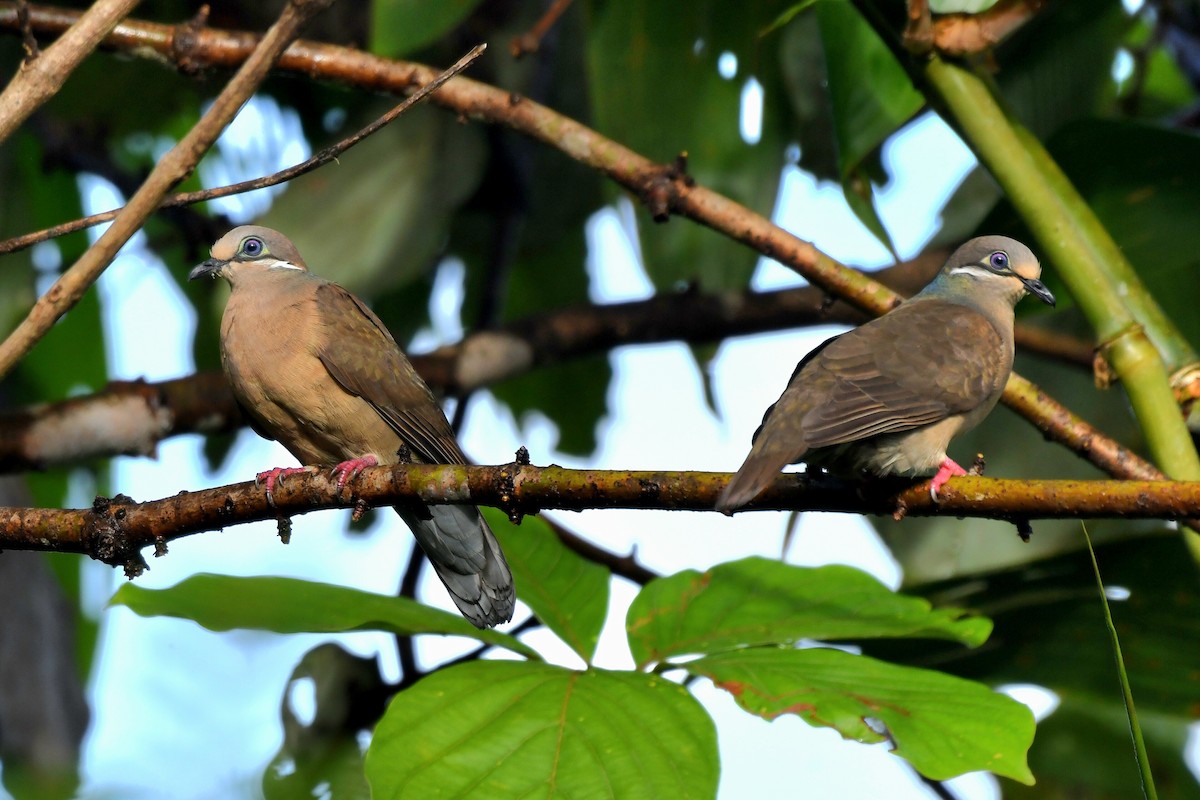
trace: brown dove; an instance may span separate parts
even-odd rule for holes
[[[342,287],[313,275],[292,243],[279,232],[259,226],[241,226],[227,233],[211,248],[211,257],[191,271],[189,279],[208,276],[225,278],[233,288],[222,318],[220,347],[223,366],[234,393],[257,433],[281,442],[302,464],[331,467],[340,489],[366,466],[399,463],[402,454],[417,463],[462,464],[467,462],[439,405],[382,322],[362,301]],[[515,599],[512,577],[496,538],[474,506],[428,505],[415,500],[394,507],[419,542],[462,614],[479,628],[511,620]],[[278,468],[258,474],[270,500],[275,483],[303,468]]]
[[[801,461],[839,476],[932,476],[932,496],[951,477],[966,472],[945,454],[951,438],[976,426],[995,407],[1011,372],[1014,354],[1014,306],[1027,292],[1053,306],[1055,297],[1039,279],[1041,266],[1032,252],[1018,241],[1000,235],[974,238],[955,250],[929,286],[885,315],[824,342],[801,360],[780,399],[767,410],[744,463],[717,500],[716,509],[728,514],[754,500],[772,481],[784,466]]]

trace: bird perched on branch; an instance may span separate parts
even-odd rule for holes
[[[841,476],[932,476],[932,497],[950,477],[967,473],[945,454],[951,438],[977,425],[995,407],[1011,372],[1014,353],[1014,306],[1027,292],[1054,306],[1055,298],[1040,280],[1040,264],[1031,251],[1018,241],[1000,235],[975,238],[956,249],[928,287],[887,314],[819,345],[800,362],[781,397],[766,413],[745,462],[717,500],[716,509],[728,514],[757,498],[785,465],[802,461]]]
[[[465,458],[439,405],[382,322],[363,302],[342,287],[311,274],[294,245],[281,233],[259,226],[241,226],[227,233],[211,248],[211,258],[190,271],[189,280],[207,276],[225,278],[233,288],[222,318],[220,350],[224,369],[236,397],[257,433],[280,441],[302,464],[332,467],[339,490],[365,467],[401,462],[401,454],[418,463],[465,464]],[[480,628],[510,620],[516,599],[511,573],[495,537],[475,506],[429,505],[414,500],[394,507],[421,545],[463,616]],[[269,499],[277,482],[305,468],[278,468],[258,474]]]

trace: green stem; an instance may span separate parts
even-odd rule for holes
[[[1200,462],[1170,384],[1171,375],[1197,366],[1200,356],[1161,310],[1115,242],[1040,142],[1003,109],[987,83],[979,75],[934,55],[920,64],[907,57],[890,24],[871,0],[854,0],[854,5],[910,71],[913,79],[930,101],[953,124],[1000,185],[1053,262],[1092,325],[1108,359],[1124,383],[1155,460],[1165,474],[1182,479],[1200,479]],[[1188,548],[1200,565],[1200,534],[1186,533]]]
[[[1135,756],[1140,772],[1144,797],[1148,800],[1157,800],[1157,795],[1146,747],[1137,714],[1116,628],[1114,623],[1090,537],[1085,526],[1081,524],[1096,579],[1105,621],[1110,638],[1130,730],[1135,750]]]
[[[1039,142],[1006,114],[984,81],[968,70],[934,56],[925,64],[923,76],[980,160],[994,176],[1058,270],[1089,321],[1128,394],[1155,461],[1168,476],[1181,479],[1200,479],[1200,462],[1170,386],[1167,362],[1176,367],[1196,361],[1196,354],[1150,296],[1122,252]],[[1188,547],[1200,563],[1200,537],[1188,534]]]

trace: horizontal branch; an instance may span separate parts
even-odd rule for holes
[[[444,394],[461,394],[514,377],[535,368],[606,351],[616,346],[674,341],[696,344],[716,343],[731,336],[798,328],[805,325],[862,322],[867,316],[842,301],[832,302],[820,289],[807,287],[760,293],[704,293],[693,291],[659,295],[644,301],[566,308],[517,321],[498,329],[474,333],[454,344],[411,359],[426,382]],[[117,455],[153,455],[158,442],[172,435],[233,430],[242,424],[242,416],[222,374],[202,373],[159,383],[116,382],[97,393],[0,414],[0,474],[74,464]],[[883,283],[906,295],[926,283],[944,257],[938,251],[875,273]],[[1052,335],[1041,344],[1058,355],[1074,350],[1077,362],[1090,360],[1091,350],[1085,341]],[[1037,329],[1024,328],[1035,338]]]
[[[598,470],[574,470],[514,463],[495,466],[400,465],[365,469],[341,495],[325,470],[291,477],[276,488],[271,508],[260,485],[247,482],[138,503],[125,496],[97,499],[92,508],[80,510],[0,508],[0,548],[82,553],[137,574],[145,565],[139,551],[152,544],[161,556],[169,541],[190,534],[241,523],[281,518],[323,509],[389,505],[416,497],[429,504],[466,503],[498,507],[515,519],[545,510],[623,509],[712,510],[720,491],[732,477],[729,473]],[[749,509],[847,512],[895,516],[936,515],[1003,519],[1017,521],[1041,518],[1179,518],[1200,515],[1200,482],[1144,481],[1045,481],[1001,480],[970,476],[952,479],[939,491],[940,503],[931,501],[927,483],[884,482],[854,483],[784,474]]]

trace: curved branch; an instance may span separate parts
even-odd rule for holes
[[[525,373],[531,369],[605,351],[619,345],[677,341],[699,344],[718,342],[732,336],[796,328],[806,325],[861,322],[866,316],[841,301],[830,304],[822,291],[806,287],[781,291],[709,294],[691,291],[661,295],[643,301],[569,308],[517,321],[499,329],[474,333],[457,343],[411,359],[426,382],[444,394],[461,394]],[[158,442],[174,434],[230,431],[242,425],[241,414],[222,374],[213,372],[157,383],[116,381],[98,393],[0,414],[0,473],[46,468],[117,455],[153,455]],[[933,253],[876,273],[876,278],[906,294],[925,283],[941,262],[942,254]],[[1075,417],[1059,420],[1060,427],[1072,431],[1072,449],[1103,450],[1115,444]],[[1118,447],[1103,454],[1105,460],[1126,465],[1128,477],[1153,478],[1154,472],[1138,471],[1139,458]],[[1077,362],[1089,363],[1091,348],[1081,340],[1053,339],[1058,351],[1074,350]]]
[[[151,544],[161,556],[169,541],[186,535],[246,522],[276,519],[328,508],[352,508],[363,503],[380,507],[416,497],[429,504],[467,503],[500,507],[515,519],[548,509],[577,510],[600,508],[663,509],[709,511],[731,477],[728,473],[583,470],[515,464],[497,466],[446,466],[405,464],[365,469],[355,480],[351,490],[340,493],[324,469],[292,477],[274,491],[274,507],[270,506],[261,487],[250,481],[137,504],[128,497],[98,498],[91,509],[73,510],[18,508],[0,508],[0,548],[82,553],[137,574],[145,567],[140,551]],[[1109,517],[1175,519],[1200,515],[1200,482],[1141,481],[1028,481],[965,477],[952,479],[939,491],[940,503],[931,501],[927,483],[880,481],[859,484],[783,473],[750,508],[754,510],[803,510],[863,513],[894,516],[941,515],[1012,520]]]
[[[430,101],[465,116],[514,128],[596,170],[643,199],[658,221],[674,213],[705,225],[793,269],[815,285],[873,315],[884,314],[900,302],[900,296],[870,278],[839,263],[762,216],[694,182],[677,164],[661,166],[573,120],[529,100],[461,76],[447,83]],[[256,35],[127,20],[106,37],[105,44],[132,54],[194,66],[235,67],[253,51]],[[278,61],[278,69],[350,85],[363,90],[406,93],[433,79],[437,72],[422,65],[385,59],[344,47],[297,40]],[[1074,416],[1068,410],[1015,372],[1011,377],[1003,400],[1034,421],[1050,439],[1067,444],[1077,433],[1061,424]],[[40,33],[65,30],[78,14],[39,6],[30,8],[30,25]],[[1124,462],[1103,459],[1099,448],[1082,453],[1098,467],[1116,476],[1130,476]],[[20,26],[12,2],[0,4],[0,29],[18,31]],[[1104,439],[1103,434],[1093,430],[1093,439]]]

